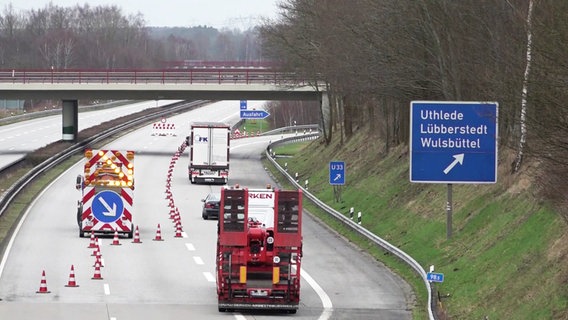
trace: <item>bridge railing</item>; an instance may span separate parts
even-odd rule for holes
[[[239,84],[245,85],[258,84],[293,85],[308,85],[308,81],[299,79],[294,73],[281,72],[254,68],[228,68],[209,69],[152,69],[130,70],[123,69],[103,70],[15,70],[0,70],[0,83],[25,84],[152,84]]]

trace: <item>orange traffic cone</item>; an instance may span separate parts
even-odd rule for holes
[[[158,224],[155,238],[152,240],[157,241],[163,241],[162,236],[161,238],[161,233],[160,224]]]
[[[93,232],[91,232],[90,241],[89,247],[87,248],[95,248],[97,245],[97,238],[96,240],[95,236]]]
[[[133,239],[132,243],[142,243],[140,239],[139,230],[138,226],[136,226],[134,237],[134,241]]]
[[[39,290],[35,292],[38,293],[50,293],[50,291],[48,291],[46,281],[45,271],[43,269],[42,274],[42,276]]]
[[[101,280],[103,279],[101,273],[100,268],[100,264],[97,262],[95,265],[95,272],[92,278],[94,280]]]
[[[75,280],[74,267],[75,266],[71,265],[71,269],[69,278],[68,283],[68,284],[64,286],[68,287],[79,287],[76,282]]]
[[[118,232],[119,231],[115,230],[113,241],[111,244],[112,245],[121,245],[119,241]]]

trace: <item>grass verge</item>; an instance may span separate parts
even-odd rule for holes
[[[319,141],[281,146],[274,150],[278,156],[288,155],[277,160],[282,165],[287,162],[289,173],[298,172],[300,181],[309,180],[310,192],[347,216],[350,206],[363,213],[362,226],[411,255],[426,269],[431,265],[446,276],[444,282],[436,285],[442,297],[437,303],[440,319],[565,319],[568,315],[568,269],[568,236],[565,222],[543,202],[533,196],[534,190],[526,175],[511,177],[500,167],[500,181],[493,185],[453,185],[453,237],[446,239],[446,185],[432,184],[413,184],[409,182],[407,151],[403,148],[385,154],[379,142],[369,140],[365,133],[361,132],[344,145],[335,140],[326,146]],[[414,319],[425,319],[426,292],[420,279],[396,259],[360,239],[309,204],[306,209],[347,238],[360,246],[408,281],[415,290],[417,298]],[[342,187],[339,202],[328,182],[328,163],[335,160],[346,161],[346,185]],[[508,163],[503,154],[501,162]]]

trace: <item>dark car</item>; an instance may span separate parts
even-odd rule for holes
[[[202,199],[203,204],[204,202],[202,213],[202,217],[205,221],[206,220],[212,217],[217,218],[218,218],[219,214],[220,197],[220,193],[211,193],[206,196],[206,198]]]

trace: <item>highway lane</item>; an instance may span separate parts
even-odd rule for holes
[[[172,183],[172,191],[176,205],[181,212],[185,238],[174,238],[175,228],[169,219],[167,201],[165,197],[165,179],[171,158],[185,136],[165,137],[151,136],[151,128],[148,126],[108,144],[105,148],[136,150],[135,167],[136,188],[134,201],[135,223],[140,227],[142,244],[134,244],[131,240],[121,239],[121,246],[111,246],[112,238],[101,239],[101,250],[104,262],[101,272],[103,280],[92,280],[94,259],[87,239],[79,239],[75,217],[75,205],[80,193],[74,189],[74,177],[82,171],[80,162],[57,179],[36,201],[28,212],[12,244],[12,248],[7,260],[0,265],[0,318],[37,319],[74,319],[79,315],[84,319],[149,319],[164,318],[227,319],[231,315],[217,313],[214,274],[216,222],[201,220],[201,198],[219,186],[191,185],[187,177],[188,151],[176,162]],[[377,319],[410,319],[410,313],[406,310],[409,289],[396,277],[340,238],[305,215],[304,226],[304,275],[310,275],[321,290],[315,289],[303,278],[301,308],[293,317],[301,319]],[[260,152],[274,136],[232,140],[230,183],[263,187],[267,181],[273,183],[258,161]],[[238,103],[223,102],[170,118],[188,133],[190,121],[208,120],[213,113],[216,119],[231,122],[238,119]],[[75,266],[78,288],[64,287],[68,280],[71,263]],[[47,286],[51,294],[37,294],[42,270],[46,271]],[[274,316],[267,314],[234,314],[240,319],[263,319]],[[164,241],[153,241],[159,222]],[[322,300],[322,293],[330,299]]]
[[[0,126],[0,169],[22,158],[28,153],[51,143],[62,139],[62,114],[47,116],[6,125]],[[137,102],[111,108],[89,111],[80,111],[78,115],[78,121],[79,131],[86,129],[104,122],[147,109],[174,103],[180,100],[161,100],[157,101],[147,101]]]

